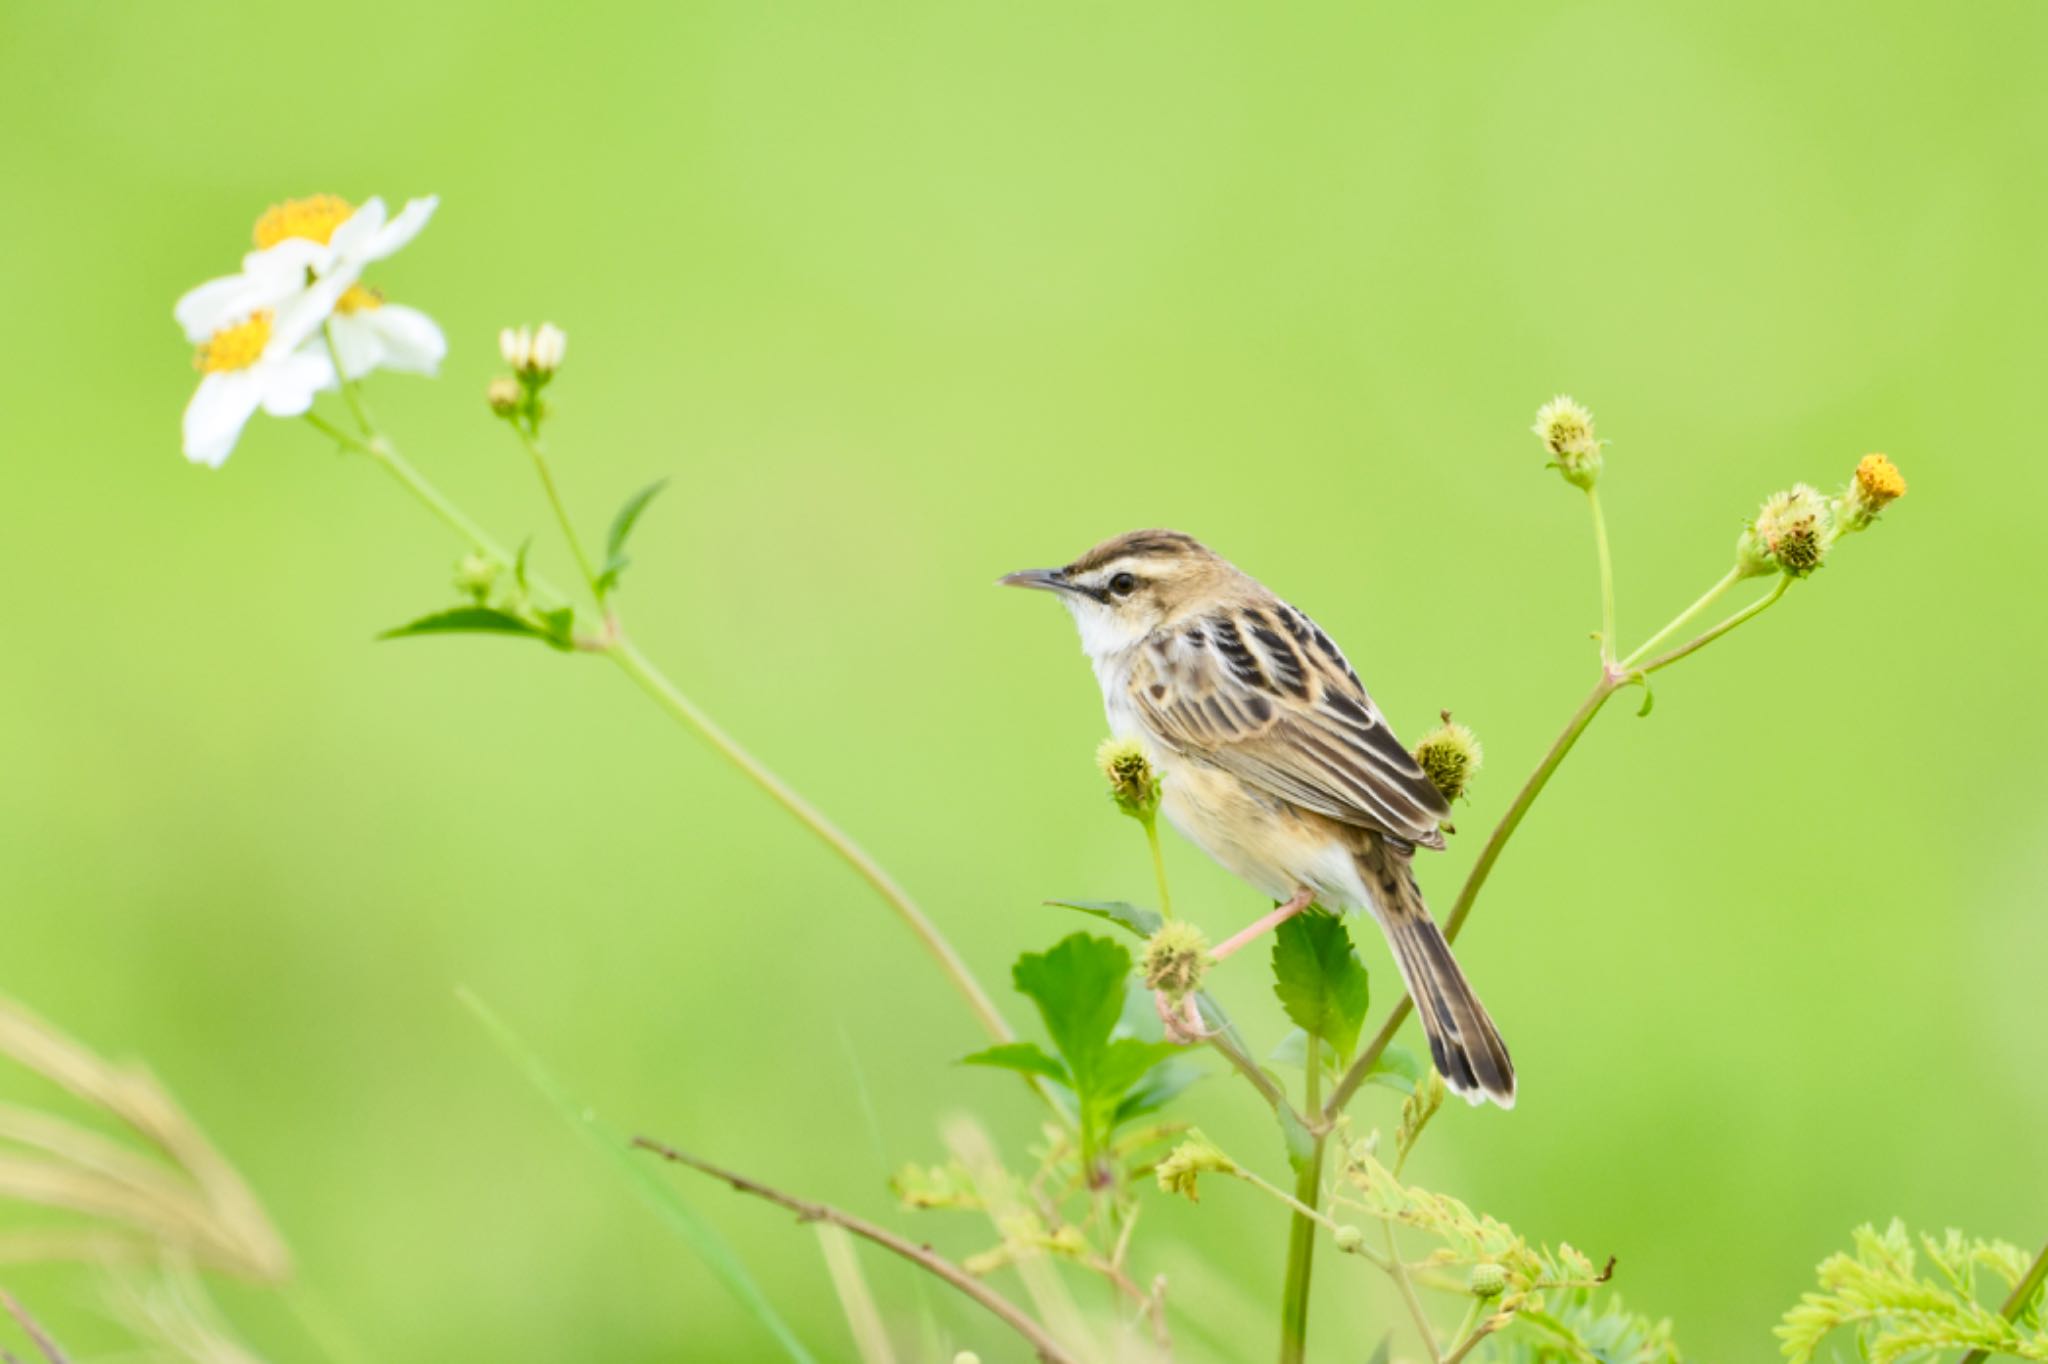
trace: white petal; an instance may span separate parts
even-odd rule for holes
[[[387,214],[386,207],[380,197],[371,197],[331,234],[329,245],[335,258],[360,257],[367,260],[366,251],[386,226]]]
[[[396,371],[434,375],[446,354],[447,344],[441,329],[424,313],[403,305],[385,305],[365,315],[362,320],[373,330],[382,344],[381,366]]]
[[[257,310],[274,305],[271,296],[275,292],[265,282],[239,274],[209,280],[184,294],[174,306],[174,316],[190,341],[203,342],[226,326],[246,319]]]
[[[270,415],[284,417],[300,415],[309,409],[316,393],[334,385],[334,370],[327,356],[309,351],[303,351],[266,363],[254,371],[260,376],[261,406]]]
[[[389,257],[410,242],[426,224],[438,206],[438,195],[410,200],[401,212],[391,222],[375,235],[366,252],[366,260],[379,260]]]
[[[289,237],[261,250],[251,252],[243,258],[244,274],[274,282],[279,287],[303,288],[308,271],[317,274],[324,271],[333,253],[330,246],[304,237]]]
[[[225,462],[240,434],[262,400],[261,386],[248,371],[206,374],[189,403],[183,417],[183,450],[189,461],[217,468]]]
[[[379,367],[383,360],[384,348],[381,338],[371,319],[384,310],[380,308],[367,313],[337,314],[329,322],[344,376],[350,379],[360,378]],[[323,343],[317,338],[307,342],[307,347],[325,355]]]
[[[361,264],[338,257],[329,272],[277,308],[270,341],[266,348],[266,355],[285,354],[296,351],[317,334],[331,316],[341,296],[360,276]]]

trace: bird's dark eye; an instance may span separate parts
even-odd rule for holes
[[[1107,585],[1109,591],[1118,596],[1128,596],[1137,587],[1137,579],[1131,572],[1119,572],[1110,579]]]

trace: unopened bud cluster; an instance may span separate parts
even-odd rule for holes
[[[1137,740],[1111,738],[1103,742],[1096,751],[1097,764],[1109,786],[1110,795],[1121,811],[1148,824],[1154,818],[1159,804],[1160,782],[1142,744]]]
[[[1443,724],[1423,736],[1413,752],[1425,775],[1448,802],[1454,802],[1462,796],[1483,764],[1483,747],[1470,727],[1451,721],[1446,711]]]
[[[1596,485],[1602,466],[1602,442],[1595,437],[1593,416],[1590,411],[1568,396],[1559,395],[1539,409],[1533,429],[1552,458],[1552,464],[1569,483],[1589,491]]]
[[[1883,509],[1906,493],[1906,482],[1895,465],[1883,454],[1868,454],[1857,464],[1850,485],[1832,499],[1807,484],[1798,484],[1769,498],[1738,540],[1735,565],[1740,576],[1750,577],[1782,572],[1794,578],[1804,578],[1823,565],[1834,543],[1843,535],[1866,529]]]
[[[1194,1202],[1199,1202],[1198,1185],[1200,1176],[1204,1174],[1235,1175],[1237,1168],[1234,1161],[1212,1143],[1198,1130],[1193,1130],[1156,1168],[1155,1173],[1159,1189],[1166,1193],[1181,1195]]]
[[[501,568],[495,561],[479,554],[471,553],[463,557],[458,563],[453,583],[458,592],[479,604],[487,600],[497,580]]]
[[[1498,1297],[1507,1287],[1508,1277],[1506,1269],[1497,1263],[1482,1262],[1474,1265],[1470,1273],[1469,1286],[1472,1295],[1483,1300]]]
[[[499,339],[501,358],[513,373],[492,378],[485,395],[491,412],[509,421],[523,422],[530,428],[537,428],[547,409],[539,394],[561,366],[566,352],[566,333],[550,322],[536,327],[522,326],[502,329]]]
[[[1147,942],[1142,960],[1143,977],[1147,988],[1164,994],[1176,1002],[1199,988],[1210,962],[1210,945],[1200,929],[1184,921],[1171,921],[1162,926]]]

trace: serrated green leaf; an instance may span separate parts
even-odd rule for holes
[[[551,643],[555,642],[545,631],[519,616],[487,607],[470,606],[454,608],[428,615],[382,633],[377,638],[381,640],[436,634],[479,633],[527,636]]]
[[[606,564],[597,581],[599,593],[609,592],[615,585],[630,562],[623,550],[638,520],[652,499],[666,486],[667,480],[662,479],[646,486],[629,497],[615,516],[608,533]]]
[[[1052,900],[1044,902],[1051,906],[1073,909],[1117,925],[1143,939],[1148,939],[1157,932],[1163,921],[1159,912],[1123,902],[1100,902]]]
[[[1111,940],[1078,932],[1060,941],[1045,953],[1021,955],[1012,969],[1016,989],[1034,1002],[1058,1052],[1071,1071],[1078,1090],[1095,1090],[1111,1034],[1122,1010],[1126,980],[1133,966],[1128,950]]]
[[[1015,1071],[1019,1073],[1042,1076],[1068,1085],[1072,1083],[1067,1068],[1056,1058],[1048,1054],[1035,1043],[1017,1042],[990,1047],[961,1058],[961,1063]]]
[[[1321,1038],[1343,1058],[1350,1057],[1369,1004],[1368,979],[1341,918],[1321,913],[1303,913],[1289,919],[1276,931],[1273,953],[1276,994],[1289,1018],[1304,1030]]]

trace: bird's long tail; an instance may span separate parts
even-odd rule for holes
[[[1449,1088],[1476,1104],[1488,1099],[1504,1108],[1513,1107],[1516,1089],[1515,1073],[1507,1048],[1457,962],[1445,937],[1430,915],[1410,869],[1410,855],[1377,839],[1358,858],[1373,893],[1373,911],[1385,934],[1427,1036],[1434,1064]]]

